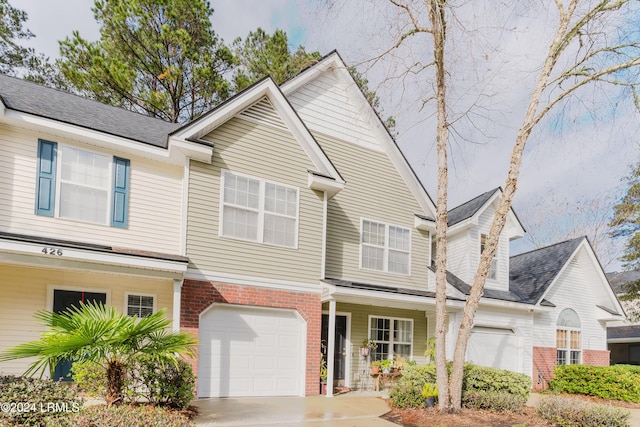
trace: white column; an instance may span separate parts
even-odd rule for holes
[[[173,314],[172,321],[173,319],[172,330],[177,333],[180,329],[181,305],[181,287],[183,283],[183,279],[174,279],[173,284]]]
[[[333,397],[334,373],[335,338],[336,309],[336,301],[332,297],[329,301],[328,335],[327,352],[327,386],[326,397]]]

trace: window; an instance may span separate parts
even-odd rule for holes
[[[295,188],[264,181],[223,171],[222,223],[221,234],[223,236],[289,247],[297,247],[298,209],[298,190]]]
[[[498,264],[498,256],[499,244],[495,252],[493,260],[491,262],[490,269],[487,278],[493,280],[497,280]],[[488,238],[488,236],[484,234],[481,234],[480,251],[480,255],[484,251]]]
[[[392,318],[384,317],[376,317],[370,316],[369,321],[369,337],[377,343],[377,348],[370,353],[371,360],[392,359],[395,355],[399,355],[405,358],[411,358],[412,354],[413,332],[413,320],[409,319]]]
[[[581,363],[581,323],[578,315],[573,309],[564,309],[560,314],[557,321],[556,337],[557,357],[557,365],[570,364],[577,364]]]
[[[38,176],[36,188],[36,203],[35,212],[39,215],[71,219],[123,228],[128,226],[128,214],[129,160],[105,155],[47,141],[39,140],[38,147]]]
[[[153,314],[154,310],[154,296],[147,295],[143,295],[127,294],[126,298],[127,298],[126,306],[127,315],[130,316],[144,317]]]
[[[387,224],[379,223],[367,220],[362,220],[361,231],[361,268],[403,274],[410,274],[410,230],[405,228]]]

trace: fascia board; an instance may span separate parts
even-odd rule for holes
[[[287,95],[295,91],[309,82],[317,78],[321,74],[333,67],[346,67],[346,65],[340,61],[338,54],[334,52],[322,60],[305,71],[284,83],[280,87],[283,93]]]

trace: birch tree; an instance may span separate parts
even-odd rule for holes
[[[403,30],[386,50],[371,62],[375,63],[386,56],[400,56],[408,44],[420,34],[430,40],[420,47],[431,55],[427,62],[404,63],[403,75],[427,73],[433,84],[433,96],[425,101],[435,101],[437,166],[436,241],[436,361],[440,411],[458,412],[461,408],[463,366],[467,345],[479,303],[494,254],[517,188],[524,151],[535,127],[554,109],[562,105],[572,97],[585,96],[584,86],[600,83],[613,85],[627,90],[638,106],[635,74],[640,64],[640,41],[631,30],[629,19],[635,6],[628,0],[554,0],[544,23],[552,34],[543,60],[536,69],[537,76],[530,88],[530,96],[513,143],[503,194],[494,216],[485,248],[481,256],[465,306],[455,345],[451,375],[447,374],[445,347],[446,320],[446,301],[448,152],[450,148],[450,132],[454,123],[450,118],[451,100],[448,94],[452,71],[448,63],[450,30],[447,25],[457,18],[453,10],[471,3],[442,0],[388,0],[403,21]],[[493,7],[513,8],[513,14],[525,3],[515,2]]]

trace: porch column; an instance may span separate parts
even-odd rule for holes
[[[179,332],[180,328],[181,306],[181,287],[183,283],[183,280],[175,279],[173,281],[173,306],[172,327],[172,331]]]
[[[333,397],[334,373],[335,339],[336,308],[336,302],[334,298],[329,299],[328,335],[327,352],[327,386],[326,397]]]

